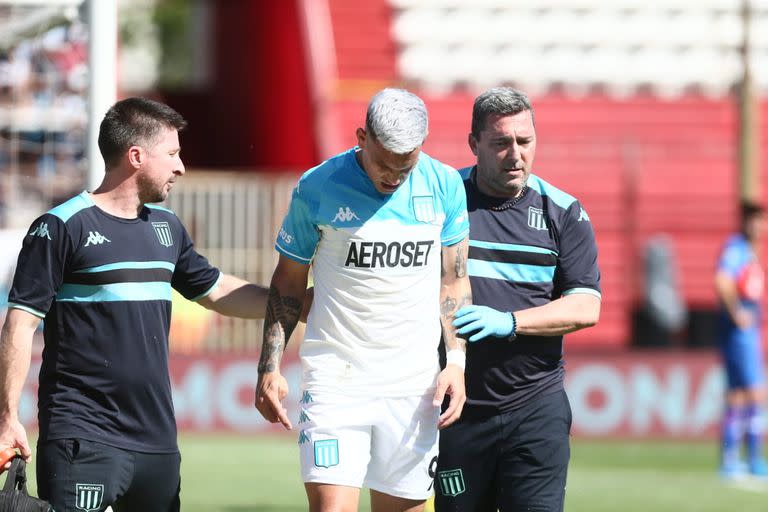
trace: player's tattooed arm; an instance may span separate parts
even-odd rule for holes
[[[442,262],[440,308],[440,317],[444,344],[447,350],[458,349],[466,352],[466,340],[458,334],[452,324],[455,312],[462,307],[471,303],[471,290],[467,273],[468,240],[466,238],[457,244],[443,248],[442,255]]]
[[[302,309],[305,298],[309,267],[285,257],[281,256],[272,278],[264,317],[263,344],[258,366],[258,373],[278,371],[284,350],[295,328],[301,317]]]
[[[436,407],[442,405],[446,396],[450,397],[447,405],[439,416],[438,428],[444,428],[453,423],[460,417],[466,398],[464,375],[466,340],[459,334],[453,324],[455,314],[461,306],[471,303],[471,290],[466,268],[466,259],[468,242],[466,238],[459,243],[442,247],[442,267],[440,299],[440,319],[444,344],[446,352],[446,366],[438,375],[433,403]]]
[[[274,285],[270,287],[264,324],[263,345],[258,367],[258,373],[272,372],[279,368],[283,352],[292,333],[298,323],[302,308],[302,300],[294,297],[281,295]]]

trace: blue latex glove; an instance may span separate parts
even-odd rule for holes
[[[515,326],[511,313],[507,312],[501,312],[487,306],[473,305],[469,305],[461,308],[454,316],[453,326],[459,328],[457,333],[466,334],[473,331],[479,331],[469,338],[469,342],[474,342],[489,336],[503,337],[508,337],[513,334]]]

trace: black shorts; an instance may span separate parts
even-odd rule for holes
[[[567,470],[570,454],[569,438],[572,416],[569,402],[564,390],[539,398],[514,411],[480,419],[463,418],[453,425],[441,431],[439,455],[435,480],[435,512],[508,512],[520,511],[543,512],[559,512],[563,511]]]
[[[110,505],[115,512],[127,511],[158,512],[176,512],[180,510],[180,453],[157,454],[129,451],[96,442],[79,439],[61,439],[39,444],[37,452],[37,479],[39,496],[49,502],[57,512],[103,511]]]

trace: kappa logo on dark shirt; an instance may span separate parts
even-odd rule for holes
[[[89,231],[89,235],[84,247],[87,247],[91,245],[100,245],[104,243],[109,243],[112,241],[102,235],[97,231]]]
[[[35,229],[28,234],[28,236],[35,236],[43,238],[47,238],[48,240],[52,240],[49,232],[47,223],[41,222]]]

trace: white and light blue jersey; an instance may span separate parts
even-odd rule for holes
[[[437,348],[440,337],[439,306],[441,247],[458,243],[466,237],[469,230],[465,196],[461,179],[456,171],[423,153],[405,182],[391,195],[379,193],[357,161],[354,148],[328,160],[305,173],[294,190],[290,208],[276,242],[278,252],[301,263],[312,264],[315,294],[301,351],[305,388],[313,391],[328,390],[350,394],[368,394],[373,390],[380,396],[402,396],[422,394],[433,386],[438,369]]]

